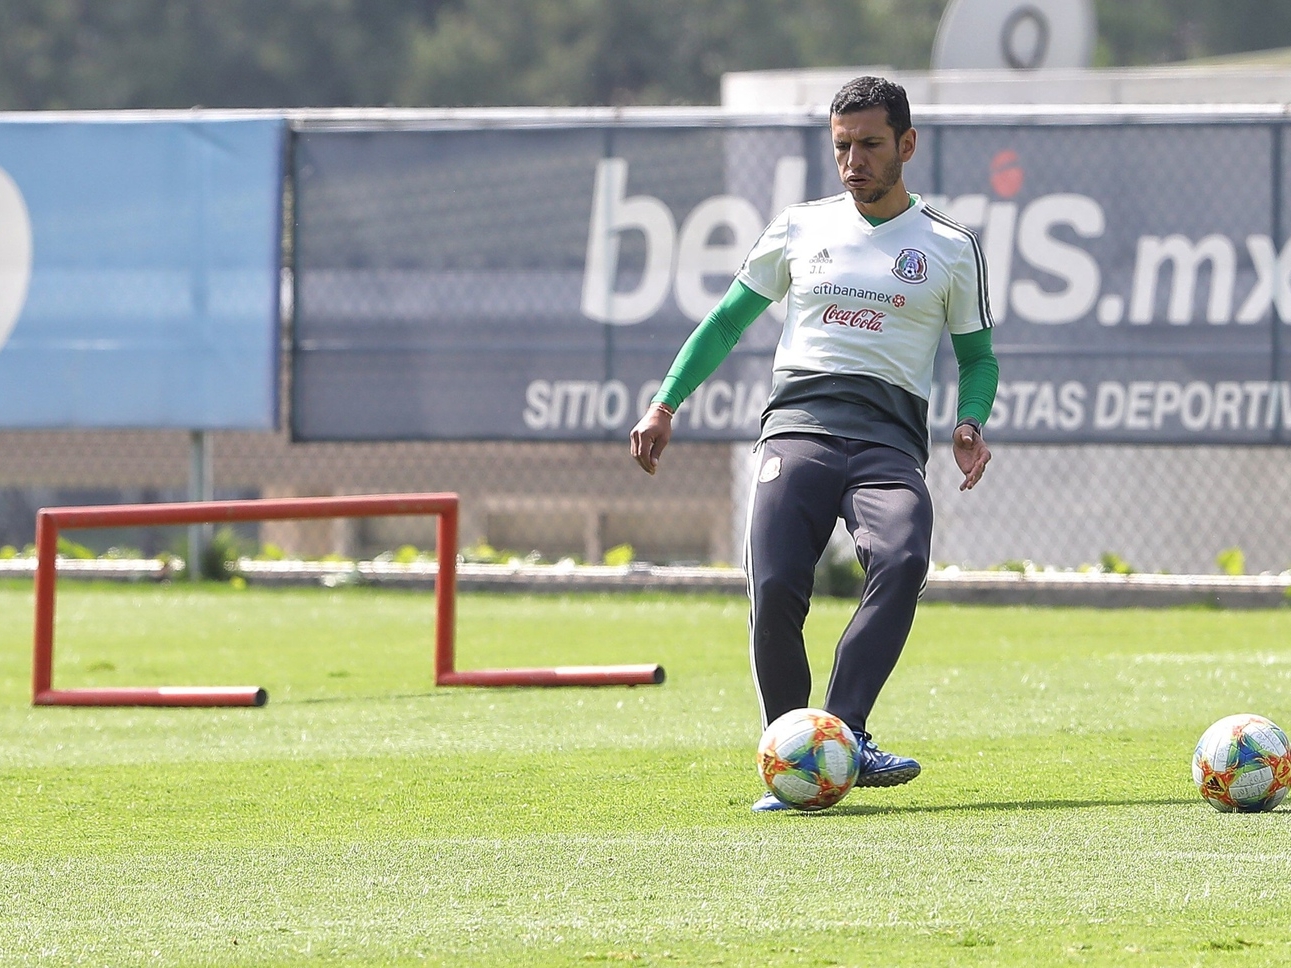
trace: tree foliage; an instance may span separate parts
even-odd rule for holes
[[[721,76],[728,71],[845,65],[926,69],[937,23],[948,0],[705,0],[111,0],[7,0],[0,8],[0,109],[60,109],[394,105],[423,106],[717,103]],[[1291,44],[1291,6],[1259,0],[1097,0],[1100,34],[1097,62],[1104,66],[1150,63]]]
[[[387,103],[406,62],[409,36],[432,29],[441,4],[436,0],[179,0],[7,0],[0,8],[0,106],[10,109],[59,109],[300,106]]]
[[[1097,63],[1102,66],[1144,65],[1273,48],[1291,45],[1291,5],[1260,0],[1226,0],[1222,4],[1210,0],[1096,0],[1099,34]]]
[[[926,66],[943,0],[802,0],[791,8],[776,0],[575,0],[553,5],[527,0],[464,0],[443,11],[433,30],[418,39],[396,98],[403,103],[450,104],[547,104],[716,103],[721,75],[727,71],[865,64],[912,68]]]

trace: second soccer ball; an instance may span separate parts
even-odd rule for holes
[[[790,806],[807,811],[823,809],[837,803],[850,791],[857,778],[857,740],[848,726],[838,717],[819,709],[803,708],[784,713],[766,728],[759,743],[757,759],[759,771],[768,788],[778,799]]]
[[[1275,809],[1286,796],[1291,780],[1291,752],[1286,734],[1276,725],[1264,717],[1253,714],[1240,714],[1223,718],[1210,726],[1200,739],[1194,753],[1192,768],[1193,777],[1203,798],[1220,812],[1260,812]]]

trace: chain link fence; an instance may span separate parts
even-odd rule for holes
[[[929,476],[939,516],[933,555],[938,562],[982,567],[1030,561],[1038,567],[1127,566],[1137,571],[1206,575],[1241,568],[1249,575],[1291,569],[1291,453],[1280,447],[1217,447],[1037,446],[998,444],[985,481],[971,492],[958,492],[959,475],[946,447],[931,462]]]
[[[360,444],[293,444],[283,434],[227,433],[209,435],[216,498],[234,498],[426,490],[458,492],[462,499],[462,541],[554,561],[567,556],[595,563],[612,547],[630,544],[638,559],[656,562],[738,563],[752,459],[748,444],[677,443],[669,448],[658,476],[644,475],[628,457],[626,443],[461,442]],[[981,486],[960,493],[958,472],[945,444],[936,445],[927,471],[937,513],[933,555],[937,564],[981,568],[1033,562],[1036,567],[1075,568],[1119,561],[1139,571],[1205,574],[1236,566],[1235,548],[1246,573],[1279,572],[1291,566],[1291,452],[1277,447],[1040,446],[1000,443]],[[21,549],[34,540],[34,511],[44,505],[184,500],[188,492],[189,436],[178,431],[0,432],[0,543]],[[435,527],[430,519],[391,518],[337,522],[268,522],[242,531],[249,545],[274,544],[292,555],[370,557],[404,546],[433,549]],[[150,553],[184,550],[183,529],[156,528],[68,535],[97,551],[124,546]]]
[[[666,476],[650,479],[628,458],[627,443],[415,442],[359,444],[291,443],[284,434],[220,432],[208,435],[215,498],[272,497],[414,491],[456,491],[462,498],[461,546],[487,545],[524,556],[534,552],[549,562],[567,556],[598,563],[607,549],[629,543],[643,561],[733,562],[730,445],[679,443],[669,450]],[[0,542],[20,549],[34,540],[34,512],[45,505],[185,500],[188,493],[190,438],[183,432],[128,431],[0,432]],[[312,557],[334,554],[369,557],[409,544],[434,549],[434,519],[396,517],[361,521],[270,522],[243,530],[257,544],[275,544],[288,554]],[[149,553],[182,550],[183,529],[137,529],[128,533],[83,532],[70,537],[98,551],[123,545]]]

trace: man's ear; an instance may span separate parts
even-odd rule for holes
[[[915,152],[917,137],[915,129],[911,128],[900,137],[899,142],[899,157],[903,163],[909,162]]]

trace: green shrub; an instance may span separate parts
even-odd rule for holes
[[[498,559],[498,551],[485,542],[480,542],[474,545],[462,549],[461,556],[463,561],[469,563],[496,563]]]
[[[97,557],[94,551],[85,546],[60,535],[57,541],[57,554],[65,558],[83,560],[91,560]]]
[[[859,562],[855,558],[844,556],[833,558],[827,553],[816,566],[813,594],[858,599],[864,587],[865,573]]]
[[[1114,552],[1104,552],[1100,558],[1100,564],[1104,572],[1125,575],[1133,574],[1135,570],[1130,564]]]
[[[604,563],[609,566],[621,566],[629,564],[635,560],[635,551],[632,545],[624,543],[615,546],[607,550],[604,554]]]
[[[460,553],[461,560],[468,563],[503,564],[513,561],[519,561],[531,563],[541,560],[540,556],[532,555],[527,556],[513,550],[498,550],[485,542],[481,542],[475,545],[463,549]]]
[[[1240,547],[1230,547],[1219,552],[1215,559],[1221,573],[1230,576],[1240,576],[1245,574],[1245,560],[1244,553]]]
[[[404,564],[411,564],[415,562],[421,554],[418,548],[410,544],[405,544],[397,549],[394,553],[392,559],[395,563]]]
[[[248,551],[247,542],[230,527],[225,526],[215,532],[202,550],[199,566],[199,575],[204,579],[220,581],[227,581],[237,574],[237,562]]]

